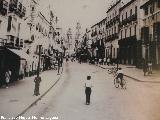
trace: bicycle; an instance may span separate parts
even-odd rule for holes
[[[115,87],[118,88],[119,88],[120,85],[122,87],[120,88],[126,89],[126,80],[124,79],[122,79],[122,84],[120,78],[115,77],[114,82]]]

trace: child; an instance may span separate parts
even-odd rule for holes
[[[91,90],[92,85],[90,80],[91,78],[91,76],[87,76],[87,81],[85,83],[85,87],[86,101],[86,105],[89,105],[90,104],[90,100]]]

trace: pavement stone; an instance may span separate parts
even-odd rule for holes
[[[35,96],[33,95],[34,91],[34,87],[35,85],[34,80],[35,76],[31,77],[28,77],[22,80],[17,81],[10,85],[8,89],[6,88],[0,88],[0,117],[3,116],[7,118],[11,118],[11,117],[15,118],[16,117],[22,113],[26,110],[33,105],[45,95],[47,91],[49,91],[58,80],[60,79],[61,75],[57,75],[57,71],[55,70],[48,70],[50,71],[45,71],[42,73],[40,75],[42,79],[41,83],[40,84],[40,94],[39,96]]]

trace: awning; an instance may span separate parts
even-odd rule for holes
[[[22,59],[24,59],[28,61],[33,61],[34,60],[33,57],[28,55],[28,54],[21,50],[13,49],[9,49],[8,47],[8,51],[9,50],[20,57]]]

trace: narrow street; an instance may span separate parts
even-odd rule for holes
[[[60,120],[160,120],[160,115],[159,113],[160,109],[160,84],[156,83],[145,83],[137,82],[133,80],[126,78],[127,82],[127,90],[122,89],[118,89],[114,87],[113,82],[113,76],[108,74],[106,70],[100,68],[93,65],[83,64],[79,64],[76,62],[74,63],[69,63],[65,64],[63,76],[59,83],[43,98],[39,102],[23,115],[24,117],[35,116],[40,119],[40,117],[50,117],[48,118],[56,117]],[[88,73],[92,76],[93,87],[91,97],[91,105],[85,105],[84,82]]]

